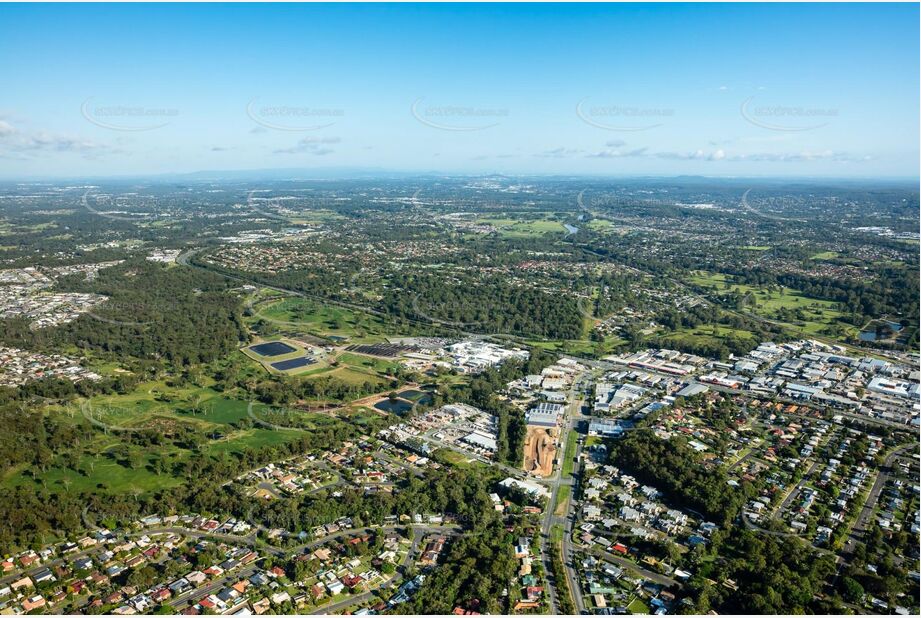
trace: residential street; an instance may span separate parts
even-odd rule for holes
[[[894,462],[898,457],[911,449],[918,449],[918,444],[907,444],[892,450],[883,463],[857,519],[851,529],[844,547],[844,555],[848,561],[855,550],[858,541],[862,540],[881,492],[889,477],[889,473]]]

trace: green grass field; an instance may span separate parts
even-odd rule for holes
[[[237,432],[227,438],[210,443],[206,451],[211,454],[218,455],[222,453],[240,453],[248,449],[255,449],[282,444],[296,438],[303,431],[299,429],[281,430],[268,430],[261,427]]]
[[[60,491],[98,491],[106,493],[145,493],[183,484],[184,479],[173,477],[169,471],[172,465],[186,460],[194,454],[191,449],[178,447],[167,439],[160,444],[138,445],[124,439],[136,430],[155,430],[167,437],[190,428],[203,437],[201,452],[215,455],[278,444],[294,439],[303,433],[301,429],[275,430],[261,426],[241,429],[232,425],[248,418],[248,402],[229,398],[207,386],[170,386],[162,382],[146,382],[128,394],[102,396],[81,402],[64,410],[50,407],[48,414],[55,414],[58,422],[89,425],[91,419],[101,425],[96,427],[92,439],[77,450],[67,448],[53,458],[43,470],[20,467],[7,470],[0,482],[5,487],[37,485]],[[306,418],[316,417],[325,422],[337,422],[329,416],[304,414]],[[254,408],[257,417],[267,407],[258,403]],[[155,464],[162,461],[168,465],[158,473]]]
[[[478,467],[484,469],[488,467],[484,464],[452,449],[446,448],[441,448],[434,452],[435,460],[441,462],[460,468],[469,469]]]
[[[371,372],[359,370],[348,367],[340,367],[326,374],[349,384],[358,385],[369,382],[382,389],[386,387],[387,381],[377,376]]]
[[[580,354],[591,355],[598,353],[598,349],[599,343],[586,340],[569,340],[547,341],[529,340],[525,342],[527,345],[545,350],[551,352],[558,352],[567,354],[580,355]]]
[[[365,369],[369,369],[376,372],[391,374],[399,365],[398,363],[379,358],[346,352],[339,355],[336,359],[340,364],[344,364],[354,368]]]
[[[261,319],[285,329],[292,329],[324,338],[337,337],[347,339],[351,342],[382,342],[391,329],[382,319],[376,316],[337,306],[322,304],[309,299],[291,297],[259,303],[254,306],[255,312],[254,321]]]
[[[751,341],[753,345],[758,343],[750,331],[735,329],[717,325],[701,325],[693,328],[682,328],[663,337],[662,340],[665,344],[675,344],[685,341],[704,342],[710,344],[718,344],[732,336]]]
[[[172,454],[166,451],[159,454],[147,453],[138,456],[138,468],[128,467],[103,455],[107,449],[103,448],[99,455],[82,454],[74,461],[65,461],[58,457],[47,470],[38,474],[21,468],[9,470],[1,484],[6,487],[25,486],[44,486],[51,490],[70,492],[88,492],[92,491],[125,494],[135,493],[140,494],[180,485],[183,481],[166,474],[158,475],[147,468],[157,459]],[[108,445],[110,449],[118,444],[114,441]],[[73,469],[86,470],[86,475]]]
[[[595,218],[588,222],[587,227],[594,230],[599,231],[603,231],[611,228],[615,225],[611,221],[603,219],[599,219]]]
[[[564,516],[566,513],[567,505],[571,495],[571,486],[565,485],[560,487],[556,495],[556,499],[552,506],[555,516]]]
[[[314,224],[339,220],[345,218],[340,214],[331,210],[322,209],[310,210],[298,213],[291,217],[292,223],[299,224]]]
[[[578,433],[574,430],[570,430],[567,441],[562,463],[562,476],[565,480],[571,477],[575,466],[574,459],[577,447]],[[553,506],[555,514],[559,516],[565,515],[566,506],[571,495],[571,486],[567,485],[560,486],[556,496],[556,501]]]
[[[137,425],[152,417],[162,416],[173,417],[208,429],[238,421],[246,415],[246,402],[224,397],[222,393],[207,386],[186,385],[181,387],[169,386],[162,381],[141,383],[133,392],[122,395],[112,395],[95,397],[91,401],[91,414],[119,426]]]
[[[618,228],[618,224],[610,220],[594,218],[586,224],[586,227],[591,230],[602,234],[623,236],[627,233],[626,229],[622,227]]]
[[[491,217],[481,217],[476,220],[477,223],[490,225],[496,228],[502,236],[513,238],[522,238],[537,237],[546,234],[564,233],[567,231],[561,222],[547,219],[521,220],[509,218]]]
[[[564,478],[568,478],[571,477],[574,469],[574,459],[577,447],[578,433],[574,429],[569,432],[567,440],[566,447],[562,464],[562,473]]]
[[[650,610],[649,606],[640,599],[635,597],[627,607],[628,611],[632,614],[650,614]]]
[[[732,283],[726,275],[715,273],[696,272],[690,279],[690,283],[714,289],[718,291],[731,290],[741,294],[752,294],[755,304],[752,311],[756,314],[766,318],[785,322],[794,330],[802,334],[811,335],[821,334],[830,327],[835,326],[842,327],[847,334],[856,334],[857,329],[850,325],[844,324],[838,320],[845,315],[836,309],[836,302],[808,297],[797,290],[784,287],[775,289]],[[781,310],[798,311],[803,317],[780,319]]]

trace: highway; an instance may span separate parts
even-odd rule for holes
[[[576,505],[576,497],[580,489],[582,465],[581,458],[583,444],[581,434],[574,453],[575,459],[571,478],[563,482],[571,485],[570,494],[562,524],[564,529],[562,544],[563,560],[567,581],[574,597],[576,611],[581,614],[586,609],[578,575],[575,569],[575,555],[572,542],[573,529],[577,520]],[[581,413],[584,400],[580,399],[576,404],[573,409],[570,425],[574,427],[580,422],[589,419]],[[558,522],[558,518],[554,513],[554,517]]]
[[[562,461],[565,456],[570,432],[581,418],[581,399],[576,400],[574,387],[570,392],[571,403],[564,421],[559,442],[560,463],[550,477],[534,480],[547,486],[550,491],[548,505],[541,522],[540,558],[547,578],[547,595],[551,613],[559,613],[559,583],[554,578],[551,557],[551,532],[555,526],[563,526],[562,554],[567,587],[571,592],[578,612],[585,610],[575,568],[572,532],[576,521],[574,499],[581,470],[579,463],[575,464],[572,478],[564,479],[561,474]],[[877,477],[866,503],[850,532],[845,549],[846,553],[852,552],[857,538],[861,536],[872,513],[879,495],[888,477],[884,470]],[[359,310],[376,315],[384,315],[379,311],[283,288],[267,285],[261,282],[210,268],[204,268],[228,278],[297,296],[316,299],[326,303]],[[458,451],[482,463],[493,466],[518,478],[522,478],[522,470],[483,458],[436,438],[427,432],[424,439],[438,446]],[[652,580],[667,585],[675,585],[675,581],[639,567],[630,561],[593,548],[582,548],[635,571]],[[878,426],[908,430],[907,425],[842,410],[834,412],[847,418]],[[789,507],[799,494],[804,484],[815,472],[818,466],[818,462],[812,464],[801,481],[791,490],[779,506],[780,513]],[[560,489],[565,486],[573,487],[565,515],[557,516],[554,508],[559,496]],[[746,397],[759,397],[756,393],[709,384],[704,385],[715,391]],[[609,369],[615,365],[607,361],[591,360],[563,355],[595,369]],[[790,326],[749,313],[742,313],[723,308],[726,313],[739,315],[773,325]],[[177,260],[179,264],[200,268],[204,267],[189,263],[190,258],[197,250],[184,252]],[[777,398],[782,402],[811,407],[815,406],[803,401],[784,398]],[[467,336],[483,336],[453,327],[449,329]],[[691,297],[710,303],[706,296],[691,292]],[[735,463],[740,465],[749,458],[750,453]],[[347,608],[336,605],[329,612]],[[350,599],[347,605],[353,605],[360,600]],[[687,375],[690,384],[698,382]],[[887,461],[887,467],[892,461],[893,453]],[[886,356],[874,350],[873,355]],[[581,451],[581,444],[576,452],[577,458]],[[801,415],[789,415],[793,417],[809,418]],[[682,288],[688,290],[687,286],[679,283]]]

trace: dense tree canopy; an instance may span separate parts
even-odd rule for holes
[[[616,443],[609,456],[610,463],[636,476],[639,481],[652,485],[664,492],[667,499],[677,505],[687,507],[700,512],[713,521],[725,525],[732,521],[738,514],[748,495],[752,493],[752,488],[745,482],[738,488],[727,485],[728,478],[723,468],[704,465],[682,437],[673,437],[667,440],[657,437],[651,430],[633,431],[623,440]]]

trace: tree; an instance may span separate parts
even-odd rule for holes
[[[842,589],[844,598],[851,603],[860,603],[863,599],[865,592],[863,586],[857,581],[851,577],[847,576],[842,578]]]

